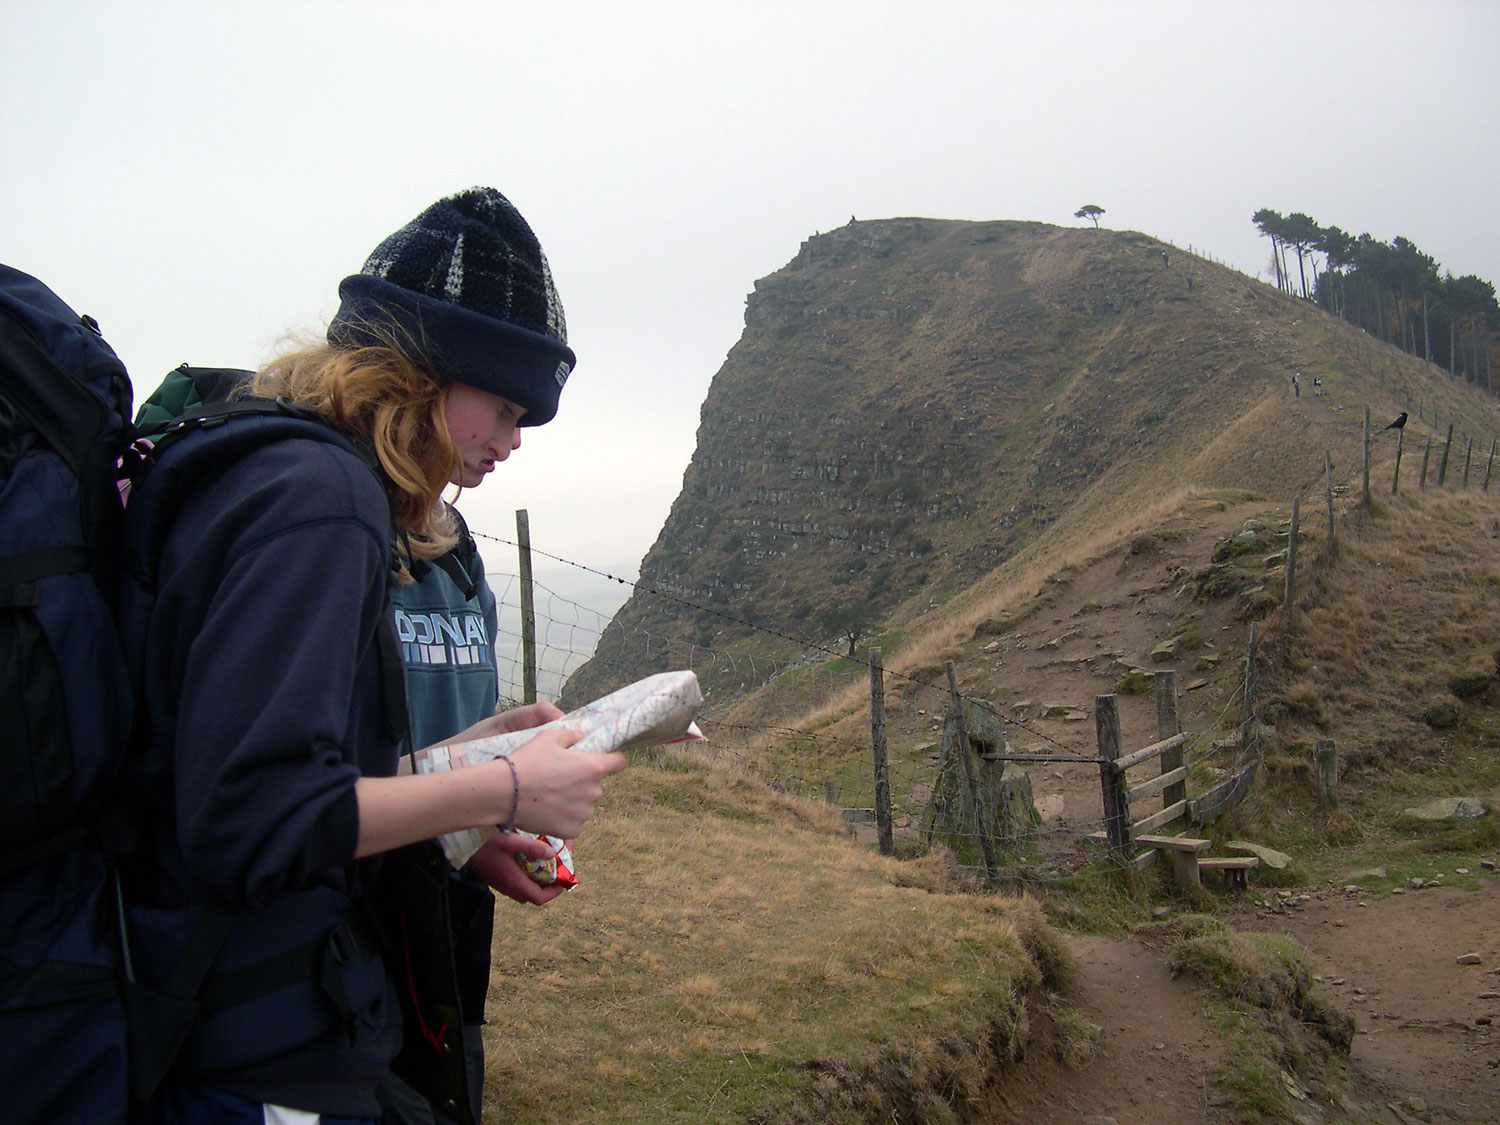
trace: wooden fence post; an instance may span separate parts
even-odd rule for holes
[[[1296,554],[1298,542],[1300,510],[1300,498],[1293,499],[1286,560],[1284,606],[1287,616],[1288,634],[1292,623],[1291,617],[1295,593]]]
[[[1165,740],[1181,731],[1177,674],[1176,670],[1164,670],[1154,673],[1154,680],[1159,742]],[[1165,774],[1184,766],[1184,750],[1179,746],[1163,752],[1160,758],[1160,773]],[[1186,785],[1184,780],[1169,785],[1162,791],[1163,809],[1186,799]]]
[[[1284,661],[1290,660],[1293,636],[1296,627],[1295,612],[1295,602],[1296,558],[1298,541],[1300,498],[1293,498],[1286,556],[1283,607],[1282,656]]]
[[[1397,495],[1398,491],[1401,461],[1403,448],[1404,428],[1397,431],[1397,447],[1393,474],[1392,489],[1392,496]]]
[[[988,879],[992,884],[998,881],[997,864],[985,814],[981,802],[977,778],[975,777],[963,708],[963,702],[958,683],[955,661],[945,660],[944,665],[950,692],[949,715],[956,728],[956,751],[960,755],[976,832],[978,836]]]
[[[1242,751],[1248,751],[1250,747],[1252,726],[1254,717],[1255,666],[1259,629],[1259,622],[1251,622],[1245,668],[1243,691],[1244,709],[1242,724],[1241,743]]]
[[[1315,751],[1318,803],[1323,809],[1337,807],[1338,759],[1336,745],[1333,740],[1318,740]]]
[[[1445,483],[1451,448],[1454,424],[1450,422],[1448,428],[1440,462],[1438,477],[1438,487],[1443,487]]]
[[[1495,458],[1497,439],[1493,438],[1487,461],[1483,485],[1483,490],[1487,492],[1491,476],[1492,469]]]
[[[1130,815],[1125,795],[1125,779],[1123,773],[1115,771],[1113,763],[1121,754],[1120,728],[1116,694],[1104,694],[1095,696],[1096,732],[1100,761],[1101,789],[1103,801],[1105,829],[1111,847],[1128,862],[1132,848]]]
[[[883,658],[880,648],[872,648],[869,655],[870,679],[872,749],[874,778],[874,797],[878,847],[881,855],[894,855],[893,833],[890,801],[883,688]]]
[[[1371,505],[1370,478],[1370,408],[1366,406],[1363,412],[1362,439],[1362,506],[1368,510]]]
[[[1330,548],[1336,546],[1337,536],[1334,518],[1331,451],[1325,449],[1325,497],[1329,534],[1329,542]]]
[[[1472,457],[1473,443],[1473,437],[1466,438],[1466,448],[1463,475],[1463,488],[1467,489],[1469,485],[1470,469]]]
[[[1430,433],[1425,442],[1419,485],[1420,488],[1425,489],[1429,465],[1432,436]]]
[[[516,510],[517,541],[519,560],[519,573],[522,643],[523,703],[534,703],[537,699],[537,670],[534,601],[531,550],[529,535],[529,517],[526,509]]]

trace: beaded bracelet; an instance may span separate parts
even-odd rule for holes
[[[518,809],[519,799],[519,783],[516,768],[508,756],[502,756],[502,760],[509,766],[513,783],[513,799],[509,815],[504,825],[498,830],[504,833],[508,833],[514,831],[514,824]]]

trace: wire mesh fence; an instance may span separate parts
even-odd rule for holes
[[[777,789],[842,809],[854,833],[874,839],[878,786],[868,727],[856,733],[847,716],[869,707],[870,662],[827,640],[764,630],[775,652],[730,651],[636,628],[626,644],[618,682],[639,678],[641,666],[690,668],[717,686],[699,722],[717,757],[744,767]],[[1084,843],[1104,822],[1104,801],[1098,779],[1099,751],[1089,734],[1060,739],[1018,713],[1006,713],[1003,741],[955,757],[949,724],[967,702],[956,688],[887,671],[881,673],[907,715],[906,736],[888,752],[886,767],[891,833],[895,840],[925,843],[941,838],[965,866],[994,868],[979,845],[997,829],[982,822],[982,806],[953,797],[952,785],[983,794],[989,804],[1002,803],[1018,769],[1025,772],[1037,806],[1046,807],[1057,787],[1070,791],[1071,815],[1008,822],[1002,845],[1014,855],[1087,851]],[[547,558],[619,585],[619,598],[608,606],[587,605],[533,578],[530,599],[535,617],[533,653],[537,697],[556,700],[571,675],[591,659],[614,612],[628,595],[656,596],[684,605],[683,597],[546,554]],[[1277,659],[1270,647],[1259,652],[1252,624],[1244,680],[1222,701],[1218,711],[1185,732],[1184,761],[1200,781],[1239,776],[1262,755],[1266,727],[1255,717],[1258,684]],[[490,575],[500,613],[496,650],[502,700],[523,699],[522,665],[526,662],[522,578],[497,567]],[[1334,482],[1332,458],[1325,455],[1326,472],[1302,488],[1323,487],[1329,531],[1322,547],[1331,547],[1337,533],[1336,498],[1346,509],[1368,504],[1370,427],[1367,410],[1363,426],[1364,465],[1345,467],[1342,481]],[[775,681],[778,715],[837,714],[847,721],[804,729],[729,717],[733,703]],[[1287,561],[1288,585],[1277,622],[1284,637],[1290,629],[1291,581],[1297,544],[1295,503]],[[1494,441],[1486,442],[1484,470],[1448,477],[1448,487],[1488,487]],[[476,530],[477,535],[508,547],[516,543]],[[911,738],[912,726],[931,736]]]
[[[954,745],[953,715],[967,704],[989,707],[949,686],[882,669],[880,674],[928,737],[907,738],[888,752],[886,768],[891,836],[898,846],[946,845],[960,866],[1000,879],[1018,867],[1055,866],[1069,856],[1085,861],[1098,853],[1088,840],[1104,821],[1097,750],[1086,736],[1063,741],[1020,715],[1005,715],[1001,740],[983,747]],[[706,708],[699,723],[716,758],[746,768],[777,790],[839,808],[855,836],[876,843],[877,784],[868,726],[856,734],[724,718],[737,693],[729,693],[719,706]],[[637,644],[681,668],[732,668],[747,693],[776,679],[780,713],[809,714],[824,708],[845,714],[869,708],[870,661],[809,639],[793,658],[749,656],[642,633]],[[533,580],[537,696],[556,700],[568,676],[591,658],[610,616]],[[1185,753],[1190,766],[1211,759],[1237,766],[1258,750],[1254,725],[1242,722],[1246,687],[1236,688],[1217,715],[1188,736]],[[491,577],[500,613],[497,647],[502,698],[521,699],[522,599],[519,576],[495,572]],[[1070,817],[1044,819],[1035,812],[1060,785],[1069,788],[1074,809]],[[1247,734],[1230,746],[1211,736],[1243,725]],[[1019,805],[1026,810],[997,824],[992,810]],[[634,591],[651,591],[619,579]]]

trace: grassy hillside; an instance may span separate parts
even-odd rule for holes
[[[1027,894],[980,894],[943,850],[886,860],[852,839],[833,811],[785,792],[793,781],[837,780],[841,803],[869,784],[865,666],[804,648],[823,607],[853,596],[880,610],[855,655],[885,651],[892,769],[926,770],[946,692],[942,662],[954,660],[962,692],[998,706],[1018,747],[1091,753],[1092,723],[1072,721],[1173,641],[1197,789],[1219,764],[1214,736],[1235,734],[1248,626],[1259,626],[1263,771],[1249,800],[1212,831],[1286,849],[1293,867],[1255,880],[1391,888],[1443,864],[1479,880],[1500,844],[1497,816],[1452,826],[1414,826],[1401,811],[1432,796],[1475,795],[1499,802],[1500,482],[1482,487],[1494,417],[1492,400],[1264,285],[1124,234],[916,221],[861,225],[826,247],[813,242],[752,301],[746,335],[714,382],[684,494],[647,561],[644,577],[681,600],[633,597],[589,675],[638,674],[692,652],[663,640],[693,638],[709,656],[711,744],[641,756],[613,782],[577,854],[584,886],[543,910],[501,909],[491,1001],[487,1118],[571,1121],[946,1122],[977,1119],[1041,1023],[1047,1051],[1087,1054],[1088,1026],[1068,1005],[1070,966],[1059,928],[1123,934],[1163,909],[1219,913],[1217,895],[1177,890],[1160,871],[1133,880],[1088,867],[1080,837],[1099,825],[1095,766],[1030,767],[1037,797],[1080,802],[1051,830],[1056,862],[1012,872]],[[1243,941],[1202,920],[1181,923],[1175,959],[1199,976],[1208,962],[1241,992],[1286,993],[1294,1007],[1225,1021],[1223,1096],[1246,1121],[1289,1111],[1282,1068],[1316,1067],[1326,1090],[1344,1089],[1350,1020],[1325,1012],[1331,1055],[1290,1047],[1282,1032],[1324,1005],[1297,950]],[[1397,434],[1375,429],[1369,508],[1361,504],[1363,416],[1368,407],[1378,426],[1406,408],[1400,495],[1391,494]],[[1319,808],[1312,783],[1313,747],[1333,738],[1345,765],[1337,808]],[[1292,501],[1302,503],[1295,607],[1280,605]],[[1422,487],[1422,452],[1452,423],[1461,441],[1441,488],[1435,451]],[[1121,694],[1123,726],[1149,726],[1148,698]],[[1333,462],[1333,525],[1324,510],[1325,455]],[[924,790],[914,783],[897,795],[915,815]],[[654,638],[650,658],[630,645],[642,631]],[[1468,436],[1478,450],[1463,479]]]
[[[1226,1069],[1214,1077],[1219,1101],[1250,1122],[1290,1110],[1282,1072],[1294,1056],[1300,1081],[1344,1091],[1351,1018],[1330,1008],[1294,942],[1258,943],[1198,917],[1234,907],[1221,892],[1185,894],[1160,870],[1132,882],[1100,870],[1027,876],[1025,893],[977,893],[942,850],[897,861],[852,840],[832,810],[778,791],[736,765],[716,760],[711,745],[640,754],[611,785],[577,853],[583,886],[541,911],[501,906],[490,1007],[487,1119],[550,1122],[951,1122],[983,1118],[989,1097],[1040,1050],[1069,1067],[1088,1057],[1093,1030],[1069,999],[1072,970],[1061,930],[1152,935],[1156,910],[1187,913],[1165,930],[1186,973],[1210,976],[1237,1007],[1219,1023]],[[1294,856],[1289,872],[1256,874],[1254,886],[1339,886],[1352,878],[1377,893],[1447,869],[1452,886],[1472,885],[1500,849],[1500,817],[1437,827],[1408,823],[1401,810],[1436,795],[1476,795],[1500,803],[1500,716],[1494,666],[1500,605],[1500,496],[1431,490],[1344,513],[1337,552],[1313,535],[1289,648],[1275,616],[1265,619],[1265,643],[1278,657],[1263,715],[1272,725],[1260,784],[1215,836],[1248,836]],[[1125,544],[1094,543],[1027,596],[1014,584],[985,606],[1043,634],[1058,635],[1049,617],[1093,603],[1100,588],[1130,589],[1166,561],[1161,552],[1193,549],[1184,527],[1264,510],[1253,498],[1188,496],[1148,509]],[[1000,693],[1021,667],[999,670],[966,633],[947,652],[963,664],[966,690]],[[1312,745],[1334,737],[1346,761],[1337,809],[1318,808],[1311,779]],[[1232,617],[1237,595],[1197,603],[1184,594],[1182,614],[1209,635]],[[1043,682],[1065,699],[1088,670],[1050,667]],[[915,707],[899,707],[893,728],[918,718]]]
[[[884,635],[887,655],[933,625],[930,611],[1014,571],[1018,559],[1068,558],[1138,522],[1142,513],[1174,495],[1235,489],[1283,506],[1322,487],[1326,452],[1340,484],[1357,483],[1363,415],[1367,407],[1378,425],[1408,409],[1407,480],[1413,481],[1421,442],[1452,425],[1486,452],[1494,426],[1493,399],[1273,288],[1136,234],[1016,224],[912,220],[854,224],[809,240],[792,264],[758,283],[748,305],[746,331],[713,381],[682,493],[642,567],[641,587],[607,629],[594,660],[574,675],[564,696],[568,705],[659,667],[697,668],[714,710],[737,704],[810,650],[841,648],[852,621],[865,645]],[[791,709],[769,701],[750,705],[761,714]],[[1312,397],[1312,378],[1321,377],[1327,394]],[[1392,441],[1376,445],[1376,459],[1390,457]],[[1290,394],[1295,372],[1305,393]]]

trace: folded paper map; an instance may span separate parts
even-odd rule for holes
[[[646,677],[548,723],[522,731],[423,749],[414,754],[413,766],[416,773],[432,773],[474,765],[509,755],[545,729],[558,728],[585,732],[571,749],[601,753],[704,738],[694,721],[702,705],[702,695],[693,671],[669,671]],[[456,867],[463,865],[496,829],[492,827],[477,827],[445,835],[439,839],[448,860]]]

